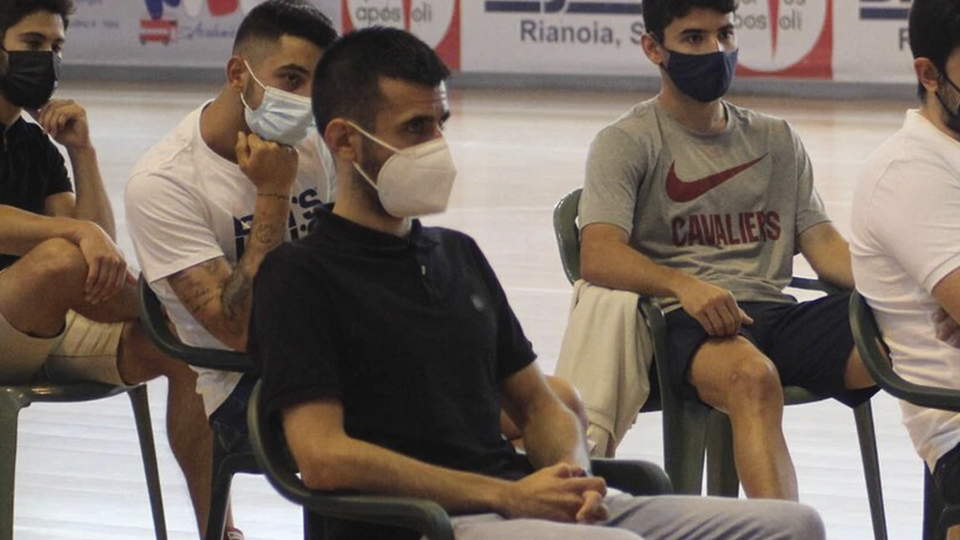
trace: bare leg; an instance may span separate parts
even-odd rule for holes
[[[564,404],[576,414],[582,425],[584,430],[588,424],[586,413],[582,400],[578,391],[575,387],[565,380],[558,377],[547,375],[546,382],[551,389]],[[520,430],[505,412],[501,411],[501,427],[503,435],[509,440],[518,448],[522,449],[523,445],[522,434]]]
[[[743,337],[709,340],[696,353],[690,367],[689,380],[704,402],[728,414],[732,424],[735,460],[738,473],[747,497],[798,500],[796,475],[782,431],[783,393],[777,370],[770,360]]]
[[[0,279],[0,310],[11,325],[20,332],[37,337],[54,337],[63,329],[66,312],[83,302],[83,285],[87,270],[86,262],[78,249],[71,243],[64,240],[54,239],[41,243],[4,271]]]
[[[167,418],[167,430],[170,447],[186,479],[201,535],[205,530],[209,507],[212,472],[212,433],[206,418],[201,397],[196,392],[196,373],[184,363],[168,357],[155,348],[138,323],[134,321],[125,326],[118,354],[119,369],[122,377],[129,383],[140,383],[163,375],[168,381]]]
[[[854,347],[848,359],[844,379],[846,389],[854,390],[867,388],[877,385],[865,367],[861,358],[856,348]]]
[[[947,536],[948,540],[960,540],[960,525],[949,527]]]

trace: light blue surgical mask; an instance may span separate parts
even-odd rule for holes
[[[263,139],[290,146],[294,146],[306,138],[315,125],[310,98],[301,96],[262,84],[256,77],[249,65],[244,62],[254,81],[264,89],[263,99],[259,107],[255,110],[249,107],[241,92],[241,99],[245,109],[244,114],[247,125],[251,130]]]

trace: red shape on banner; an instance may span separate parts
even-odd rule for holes
[[[239,0],[208,0],[208,5],[211,15],[216,16],[223,16],[231,14],[237,11],[239,7]]]
[[[439,43],[435,46],[435,50],[447,67],[454,71],[459,71],[461,64],[461,27],[460,0],[444,0],[453,3],[453,11],[450,24]],[[347,33],[357,29],[358,25],[354,24],[348,0],[341,0],[341,8],[343,33]],[[404,24],[404,28],[409,32],[412,27],[413,0],[402,0]]]
[[[834,23],[833,14],[833,0],[826,0],[826,11],[824,25],[816,42],[811,51],[803,58],[789,67],[776,71],[768,71],[754,70],[746,67],[741,63],[737,70],[737,76],[752,77],[798,78],[807,79],[824,79],[829,80],[833,78],[833,70],[832,66],[834,41],[833,34]],[[779,6],[778,0],[771,0],[771,6],[775,3]]]
[[[770,12],[770,19],[775,22],[771,26],[771,41],[772,45],[771,54],[771,58],[774,58],[776,55],[778,40],[779,24],[776,22],[779,21],[779,14],[780,0],[768,0]]]

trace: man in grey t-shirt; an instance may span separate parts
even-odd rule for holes
[[[733,424],[735,453],[739,476],[749,497],[797,499],[796,475],[781,430],[783,401],[782,384],[797,385],[853,405],[868,399],[876,389],[855,351],[846,316],[846,295],[834,295],[801,304],[782,292],[791,279],[793,254],[802,253],[821,279],[845,288],[853,288],[848,246],[829,221],[813,185],[811,163],[799,139],[786,122],[731,105],[721,99],[729,87],[736,66],[737,42],[732,19],[737,0],[644,0],[643,13],[647,31],[642,42],[646,56],[661,68],[662,87],[658,96],[633,108],[597,136],[591,147],[580,211],[583,278],[596,284],[655,296],[668,311],[668,352],[676,390],[691,399],[699,399],[729,415]]]

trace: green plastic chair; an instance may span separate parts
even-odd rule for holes
[[[67,403],[91,401],[126,393],[131,401],[140,443],[141,453],[147,483],[156,539],[167,540],[167,535],[154,440],[148,402],[147,387],[143,385],[128,387],[88,382],[0,386],[0,540],[13,540],[15,477],[19,412],[35,402],[48,402]]]
[[[247,355],[239,352],[196,347],[184,344],[172,331],[164,314],[160,301],[141,274],[138,281],[138,294],[141,324],[151,339],[161,351],[194,367],[246,373],[254,369],[252,362]],[[207,528],[204,538],[208,540],[221,540],[224,532],[226,513],[233,476],[238,473],[255,474],[262,473],[252,452],[229,452],[220,445],[214,436],[213,451],[213,472],[210,507]]]
[[[852,330],[856,344],[866,367],[881,388],[896,398],[921,407],[951,411],[960,413],[960,390],[926,386],[909,382],[898,375],[894,370],[873,313],[863,296],[855,290],[850,299],[849,310]],[[934,483],[928,467],[924,464],[924,523],[923,539],[928,540],[943,540],[951,526],[960,524],[960,505],[946,506]]]
[[[313,513],[309,527],[305,526],[305,539],[336,539],[335,527],[331,528],[335,521],[361,522],[415,531],[430,540],[453,540],[454,536],[447,512],[438,504],[429,500],[406,497],[378,496],[314,491],[306,487],[297,475],[297,469],[288,451],[279,415],[266,415],[262,409],[261,388],[262,382],[258,381],[252,393],[248,409],[248,428],[255,455],[268,480],[281,495]],[[591,464],[594,474],[603,477],[610,486],[636,496],[646,496],[672,494],[672,487],[669,479],[662,469],[651,463],[635,460],[594,459]]]
[[[731,426],[727,416],[698,401],[685,400],[674,392],[669,382],[670,363],[656,360],[666,358],[666,325],[662,311],[650,298],[641,297],[639,307],[650,329],[653,340],[655,375],[651,372],[651,388],[658,387],[662,413],[665,469],[678,493],[699,495],[702,491],[705,455],[707,459],[707,492],[711,495],[738,497],[739,482],[734,461]],[[887,534],[878,457],[871,404],[867,401],[854,409],[875,540],[886,540]],[[580,233],[577,220],[582,189],[575,189],[561,198],[553,212],[554,227],[564,271],[571,284],[580,278]],[[825,399],[799,387],[787,386],[784,390],[785,405],[794,405],[819,401]],[[794,277],[790,287],[829,292],[829,287],[817,280]],[[645,405],[642,411],[651,410]]]

